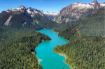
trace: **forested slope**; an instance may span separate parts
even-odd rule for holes
[[[38,65],[38,61],[35,55],[35,54],[34,50],[38,43],[41,42],[42,39],[47,39],[49,38],[39,33],[35,32],[36,31],[28,28],[17,29],[15,28],[0,28],[0,69],[39,69],[37,68],[41,66]]]

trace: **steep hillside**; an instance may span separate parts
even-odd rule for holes
[[[59,46],[55,48],[55,52],[62,54],[64,54],[66,57],[66,62],[70,65],[72,69],[105,69],[105,60],[104,62],[105,58],[105,9],[104,4],[101,4],[102,7],[101,7],[97,9],[96,9],[95,13],[87,15],[81,15],[79,19],[76,21],[74,22],[76,23],[75,26],[71,27],[69,27],[65,29],[62,32],[61,30],[59,35],[61,35],[69,40],[70,40],[69,44],[63,46]],[[70,23],[75,23],[73,22],[67,22]],[[84,10],[86,8],[85,6]],[[67,18],[69,18],[68,16]]]
[[[49,39],[48,37],[35,31],[34,29],[26,28],[22,29],[10,28],[0,28],[0,69],[41,69],[38,63],[38,60],[36,56],[34,55],[36,55],[35,51],[34,51],[38,43],[39,43],[43,40],[45,40]]]
[[[52,27],[52,23],[53,24],[55,23],[47,17],[44,13],[39,10],[29,7],[27,8],[24,6],[20,6],[19,8],[7,10],[6,11],[2,11],[0,14],[0,25],[3,26],[19,27],[30,27],[39,28],[48,27]]]
[[[63,23],[67,24],[71,26],[77,25],[78,24],[77,22],[82,16],[86,16],[85,17],[89,15],[93,15],[93,14],[97,13],[98,10],[101,10],[99,9],[105,7],[105,3],[98,3],[96,0],[95,2],[89,3],[75,3],[63,8],[60,12],[59,14],[55,19],[56,22],[59,23]]]
[[[78,21],[78,25],[77,25],[73,28],[68,28],[65,30],[59,33],[61,34],[58,35],[61,35],[69,40],[70,40],[69,44],[63,46],[59,46],[55,48],[55,51],[61,54],[62,54],[66,55],[67,59],[66,57],[66,62],[74,69],[104,69],[105,67],[105,61],[104,63],[105,57],[104,59],[105,55],[105,36],[104,38],[105,34],[105,20],[104,22],[105,18],[104,19],[105,15],[105,9],[103,8],[104,9],[100,9],[96,14],[87,16],[88,17],[83,17]]]
[[[81,17],[81,18],[78,22],[78,26],[77,27],[79,30],[82,36],[105,36],[105,8],[102,8],[98,11],[96,11],[98,12],[93,15],[90,15],[86,17]]]

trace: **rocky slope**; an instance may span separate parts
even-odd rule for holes
[[[70,34],[68,35],[73,34],[75,33],[73,32],[78,32],[78,36],[80,37],[81,35],[81,37],[86,36],[96,36],[105,37],[105,8],[102,8],[95,13],[96,14],[86,16],[82,16],[76,23],[77,23],[75,26],[71,27],[67,27],[67,24],[66,27],[66,32],[64,33]]]
[[[93,2],[88,4],[80,3],[76,3],[66,7],[61,10],[60,13],[56,18],[56,20],[58,23],[63,25],[62,28],[65,29],[70,30],[68,31],[70,35],[72,33],[71,30],[74,29],[79,32],[79,35],[84,36],[100,36],[105,37],[105,3],[99,3],[96,1]]]
[[[100,8],[104,8],[105,7],[105,3],[99,3],[95,0],[94,2],[90,3],[75,3],[63,8],[60,12],[60,13],[55,19],[56,22],[59,23],[66,23],[71,25],[69,26],[77,24],[77,22],[75,21],[77,21],[83,16],[93,15],[93,14],[97,13],[98,10],[100,10]]]
[[[0,13],[0,26],[5,26],[20,27],[32,27],[33,26],[37,28],[45,27],[49,27],[46,25],[50,25],[50,27],[53,23],[44,13],[39,10],[29,7],[27,9],[25,6],[21,6],[19,8],[3,11]]]

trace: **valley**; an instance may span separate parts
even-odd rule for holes
[[[72,3],[69,5],[64,7],[60,10],[58,14],[54,15],[47,14],[45,13],[41,10],[35,8],[29,7],[22,5],[19,7],[11,9],[4,10],[0,12],[0,69],[105,69],[105,20],[105,3],[103,2],[101,3],[96,0],[94,0],[90,3],[81,3],[83,2]]]

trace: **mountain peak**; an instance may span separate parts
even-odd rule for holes
[[[17,8],[15,9],[21,11],[24,10],[25,11],[27,9],[24,5],[21,5]],[[14,9],[13,8],[13,10],[14,10]]]

